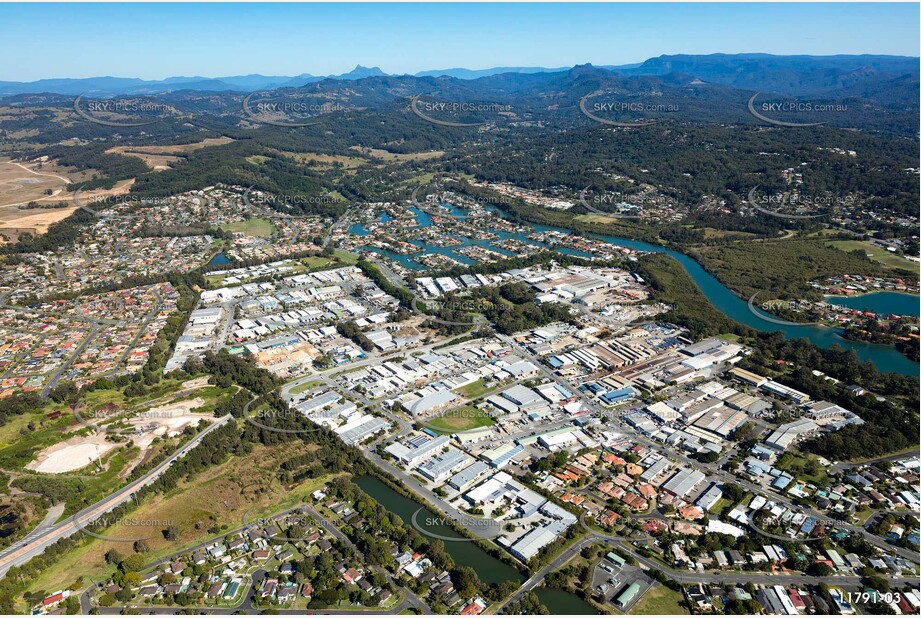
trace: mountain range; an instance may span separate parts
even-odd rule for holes
[[[601,66],[595,67],[625,77],[682,75],[711,84],[746,90],[758,90],[798,96],[825,94],[844,96],[893,98],[891,93],[918,82],[919,58],[873,55],[802,56],[782,56],[766,54],[713,54],[709,55],[663,55],[638,64]],[[119,95],[150,95],[183,90],[221,92],[246,92],[300,87],[325,80],[357,80],[375,77],[398,77],[386,73],[378,67],[358,66],[346,74],[321,76],[305,73],[295,76],[269,76],[257,74],[219,77],[171,77],[161,80],[109,77],[43,79],[31,82],[0,81],[0,97],[36,93],[71,95],[87,94],[101,97]],[[562,73],[569,71],[570,67],[495,67],[478,70],[459,68],[421,71],[412,76],[419,78],[448,77],[470,81],[506,75],[511,83],[526,75]]]

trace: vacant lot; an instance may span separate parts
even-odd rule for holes
[[[680,593],[661,585],[656,585],[647,592],[639,602],[630,610],[630,614],[649,615],[674,615],[689,614],[688,610],[681,604],[683,597]]]
[[[50,166],[14,161],[3,161],[0,165],[0,207],[6,207],[24,205],[32,201],[56,201],[57,196],[61,194],[66,184],[70,182],[69,178],[54,170]]]
[[[295,486],[284,486],[277,479],[279,466],[286,460],[315,448],[297,441],[271,447],[257,446],[245,457],[232,457],[221,465],[208,469],[164,496],[160,495],[145,502],[119,523],[100,533],[113,539],[144,539],[151,549],[145,555],[148,561],[153,561],[243,526],[244,522],[283,511],[309,500],[310,493],[327,482],[331,477],[311,479]],[[72,550],[31,585],[30,590],[57,590],[69,585],[81,575],[98,580],[112,569],[104,560],[104,553],[113,547],[126,556],[132,552],[132,541],[110,541],[87,537],[86,544]],[[178,540],[168,541],[162,533],[169,525],[178,528]]]
[[[830,241],[828,245],[845,252],[849,252],[857,250],[863,250],[871,260],[895,268],[908,269],[914,271],[918,270],[918,265],[906,259],[883,248],[866,241],[846,240],[837,240],[835,241]]]
[[[370,163],[367,159],[360,157],[355,157],[344,155],[335,155],[309,152],[305,153],[286,152],[282,153],[296,160],[301,163],[308,165],[327,169],[340,166],[346,170],[350,170]]]
[[[169,169],[170,164],[182,158],[186,153],[206,147],[222,145],[232,142],[231,138],[222,136],[218,138],[209,138],[197,143],[177,145],[149,146],[118,146],[109,149],[105,152],[112,154],[120,154],[126,156],[132,156],[142,159],[151,170],[158,171]]]
[[[455,389],[457,393],[468,399],[475,399],[480,396],[488,390],[482,378],[471,383],[459,388]]]
[[[269,220],[260,218],[253,218],[245,220],[221,225],[220,227],[228,232],[241,233],[247,236],[269,238],[275,233],[275,227]]]
[[[8,161],[0,161],[0,234],[10,240],[14,240],[24,233],[36,235],[45,233],[50,225],[69,216],[77,207],[73,200],[73,193],[66,191],[67,183],[76,183],[85,178],[85,174],[77,174],[49,163]],[[111,190],[86,191],[80,195],[86,204],[95,196],[124,194],[129,190],[133,180],[118,182]],[[38,206],[64,205],[56,208],[45,207],[25,208],[32,201]]]
[[[434,151],[410,153],[394,153],[386,150],[374,148],[364,148],[356,146],[352,148],[367,156],[387,162],[400,162],[430,160],[444,156],[444,151]]]
[[[104,433],[95,433],[88,436],[75,436],[46,449],[39,453],[35,461],[26,466],[27,469],[43,473],[61,473],[81,469],[95,461],[99,461],[104,455],[117,446],[114,442],[107,441]]]

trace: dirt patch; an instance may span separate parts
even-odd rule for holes
[[[13,242],[25,233],[36,235],[44,234],[50,225],[66,218],[77,209],[72,193],[65,190],[66,184],[79,182],[80,178],[75,178],[54,165],[45,162],[40,169],[38,162],[1,161],[0,166],[0,235]],[[127,194],[135,179],[131,179],[118,182],[113,188],[81,192],[81,200],[87,204],[95,197]],[[32,202],[39,206],[43,203],[65,205],[59,208],[25,207]]]
[[[206,402],[201,396],[190,400],[178,402],[152,408],[133,417],[126,419],[127,423],[133,426],[137,431],[137,435],[132,437],[133,443],[143,449],[148,448],[155,437],[171,437],[177,435],[187,427],[196,425],[202,420],[213,420],[213,414],[192,412],[193,409],[200,407]]]
[[[124,443],[107,441],[107,429],[118,431],[119,435],[130,440],[143,451],[140,459],[144,458],[154,439],[176,436],[189,426],[194,426],[203,420],[213,420],[213,414],[191,411],[205,404],[204,398],[197,397],[190,400],[158,406],[131,416],[104,417],[93,417],[87,421],[100,428],[85,436],[74,436],[41,451],[33,462],[27,465],[27,469],[45,473],[64,473],[80,469],[100,459],[107,453]],[[108,425],[107,420],[117,420],[116,425]]]
[[[25,468],[42,473],[63,473],[80,469],[100,459],[107,453],[119,445],[106,440],[105,434],[95,433],[89,436],[76,436],[41,451],[33,462],[29,463]]]
[[[33,202],[59,201],[65,186],[71,181],[68,177],[50,170],[43,169],[44,164],[34,163],[25,163],[7,160],[0,163],[0,208],[15,207]]]
[[[352,149],[356,150],[367,156],[377,159],[389,162],[399,162],[428,160],[438,158],[444,155],[444,151],[432,151],[409,153],[396,153],[381,149],[353,146]]]
[[[154,171],[162,171],[170,168],[170,164],[180,160],[186,153],[206,147],[223,145],[234,141],[228,137],[221,137],[217,138],[209,138],[202,141],[190,144],[153,146],[118,146],[106,150],[106,154],[117,154],[136,157],[142,159],[149,168]]]

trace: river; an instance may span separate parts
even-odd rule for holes
[[[419,527],[430,532],[437,537],[457,538],[458,541],[444,541],[445,550],[453,559],[457,565],[471,567],[477,572],[481,580],[487,584],[495,584],[510,580],[521,582],[525,580],[524,575],[508,564],[490,555],[473,542],[460,535],[448,526],[433,522],[440,518],[417,502],[398,493],[374,476],[361,476],[354,480],[355,484],[389,511],[399,516],[408,527],[412,524],[414,513],[419,512],[415,520]]]
[[[749,309],[747,300],[743,300],[720,282],[691,257],[673,250],[643,242],[606,236],[598,236],[606,241],[643,251],[666,253],[678,261],[715,308],[736,321],[757,330],[771,332],[780,330],[787,339],[805,338],[821,348],[828,348],[836,344],[845,349],[853,349],[862,361],[871,360],[880,371],[901,373],[907,375],[919,376],[919,364],[910,360],[891,346],[847,340],[841,336],[841,329],[823,326],[796,326],[775,324],[752,313]]]
[[[871,360],[879,371],[896,373],[919,376],[919,364],[910,360],[891,346],[848,340],[841,336],[841,329],[823,326],[795,325],[778,325],[754,314],[749,309],[747,299],[743,300],[724,285],[692,258],[684,254],[661,246],[639,241],[601,235],[592,235],[611,243],[641,251],[665,253],[677,260],[714,307],[735,321],[760,331],[772,332],[779,331],[787,338],[806,338],[814,344],[826,349],[834,345],[853,350],[862,361]],[[469,259],[453,253],[450,247],[427,246],[420,247],[421,251],[446,254],[465,264],[472,263]],[[417,270],[422,267],[410,257],[379,251],[410,269]],[[425,212],[413,209],[420,227],[427,227],[432,224],[431,219]],[[503,253],[500,249],[491,247],[488,241],[469,241],[464,244],[479,244]],[[499,232],[500,237],[526,240],[522,235]],[[368,231],[356,224],[351,231],[360,235],[367,235]],[[565,231],[545,226],[533,225],[534,229]],[[578,255],[582,252],[555,248],[555,250]],[[453,215],[459,209],[447,205]],[[502,210],[494,209],[499,215]],[[917,312],[917,300],[914,308]]]
[[[534,592],[542,604],[547,607],[551,615],[598,615],[599,613],[594,607],[578,596],[565,590],[554,588],[538,587]]]
[[[898,292],[881,291],[862,295],[848,296],[826,296],[825,301],[834,305],[885,315],[893,314],[901,316],[919,316],[919,296]]]

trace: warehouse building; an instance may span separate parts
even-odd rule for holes
[[[689,494],[699,485],[704,481],[706,477],[703,473],[696,470],[691,470],[679,469],[662,487],[663,490],[668,492],[679,498],[683,498]]]
[[[437,482],[447,477],[455,471],[468,465],[473,459],[462,451],[456,449],[450,448],[447,452],[423,463],[416,468],[420,475],[433,482]]]

